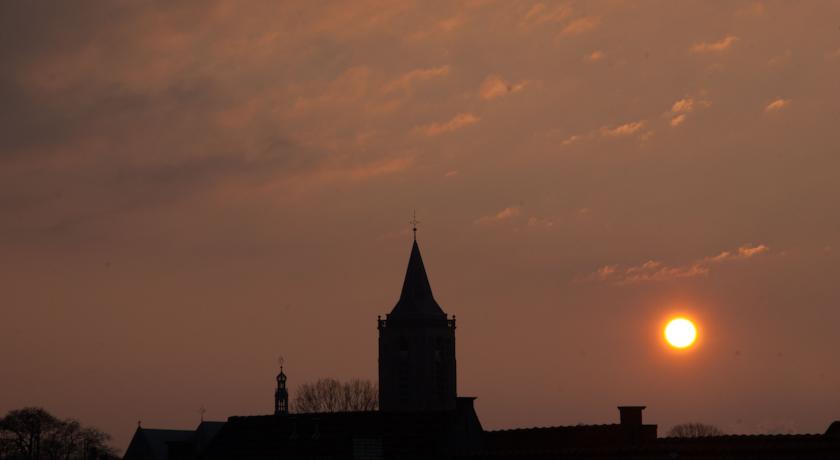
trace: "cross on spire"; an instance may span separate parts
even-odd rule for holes
[[[408,222],[412,225],[412,227],[414,241],[416,241],[417,225],[421,222],[416,219],[416,211],[417,210],[413,211],[412,220]]]

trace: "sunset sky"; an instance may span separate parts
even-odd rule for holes
[[[207,419],[271,412],[278,356],[284,356],[290,387],[322,377],[377,379],[377,315],[387,314],[397,300],[410,250],[412,210],[420,221],[418,239],[436,299],[448,313],[457,315],[458,393],[473,396],[485,429],[617,422],[617,405],[648,405],[644,418],[665,433],[675,423],[699,421],[736,433],[823,432],[840,411],[840,2],[619,1],[563,2],[464,1],[310,2],[204,0],[200,1],[0,2],[0,412],[32,405],[103,428],[123,450],[136,426],[191,429],[204,405]],[[697,321],[699,342],[686,352],[668,350],[661,329],[677,313]]]

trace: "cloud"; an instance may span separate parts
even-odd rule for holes
[[[365,165],[349,169],[346,176],[356,180],[362,180],[377,176],[393,174],[406,171],[414,162],[414,158],[409,157],[405,158],[401,158],[381,160]]]
[[[491,100],[499,97],[518,92],[525,88],[527,82],[523,81],[514,84],[508,82],[498,75],[491,75],[486,78],[481,85],[479,92],[480,97],[485,100]]]
[[[594,16],[587,16],[572,21],[562,29],[559,35],[562,37],[574,36],[579,35],[594,29],[599,25],[601,20],[600,17]]]
[[[475,224],[485,224],[499,222],[509,220],[520,215],[521,213],[521,208],[518,206],[511,206],[505,208],[497,213],[492,215],[484,216],[479,218],[474,221]]]
[[[586,133],[572,135],[560,141],[562,146],[567,146],[587,141],[592,141],[601,138],[617,138],[626,137],[638,134],[638,138],[643,141],[648,139],[653,136],[654,131],[650,130],[643,132],[640,131],[647,125],[644,120],[634,122],[630,122],[615,126],[604,126],[599,129],[590,131]]]
[[[415,128],[417,130],[423,133],[427,136],[432,137],[447,133],[453,132],[467,126],[475,124],[479,122],[480,118],[470,113],[462,113],[457,115],[450,120],[445,122],[435,123]]]
[[[608,127],[602,127],[600,131],[603,136],[608,137],[622,137],[631,135],[635,133],[644,127],[645,123],[644,121],[638,121],[623,124],[612,128]]]
[[[672,106],[671,111],[675,113],[691,112],[694,108],[694,100],[690,97],[686,97],[688,98],[681,99],[675,102]]]
[[[364,164],[352,165],[332,160],[323,162],[319,167],[304,171],[292,176],[280,178],[257,187],[258,192],[265,193],[274,193],[278,189],[306,190],[327,184],[363,182],[377,177],[403,173],[409,170],[416,160],[411,155],[394,158],[387,158],[379,160],[374,160]]]
[[[538,227],[549,228],[554,226],[554,221],[549,219],[534,217],[529,217],[527,224],[530,227]]]
[[[673,127],[677,127],[684,123],[687,118],[688,114],[699,108],[706,108],[711,106],[711,102],[707,100],[696,100],[692,97],[688,96],[676,101],[672,106],[670,112],[672,116],[669,124]]]
[[[570,136],[562,141],[561,142],[562,145],[568,145],[581,141],[583,138],[583,136],[575,134]]]
[[[415,83],[441,77],[447,76],[450,72],[450,68],[447,64],[439,67],[415,69],[406,73],[394,80],[390,82],[383,87],[383,93],[390,93],[398,90],[405,91],[410,91]]]
[[[462,26],[465,21],[460,17],[455,16],[439,20],[429,25],[424,25],[417,31],[407,37],[407,40],[415,42],[430,39],[428,38],[448,39],[447,35],[451,33]]]
[[[724,38],[715,42],[702,42],[694,44],[690,49],[691,52],[696,53],[714,53],[726,51],[740,39],[737,36],[729,35]]]
[[[520,27],[526,28],[530,28],[537,25],[549,23],[557,23],[561,22],[567,18],[572,14],[572,8],[566,5],[561,5],[551,8],[542,3],[537,3],[528,11],[520,22]]]
[[[449,178],[457,176],[459,173],[459,171],[455,170],[450,170],[445,173],[444,176],[445,177]]]
[[[780,98],[771,102],[766,106],[764,110],[766,113],[779,111],[789,106],[793,102],[789,99],[784,99]]]
[[[648,260],[640,264],[624,268],[617,264],[605,265],[597,269],[593,273],[575,280],[579,282],[594,281],[606,282],[616,285],[624,285],[648,282],[661,282],[682,279],[708,276],[714,266],[735,261],[749,259],[769,251],[769,247],[763,244],[753,246],[745,245],[731,251],[724,251],[714,256],[705,257],[688,264],[676,266],[669,266],[658,260]]]
[[[670,124],[672,127],[676,127],[682,124],[685,120],[687,116],[684,112],[675,116],[670,120]]]
[[[300,111],[308,111],[314,109],[357,101],[363,98],[367,94],[372,74],[370,68],[363,66],[357,66],[349,68],[323,88],[317,96],[309,97],[301,96],[297,98],[295,105],[295,110]]]
[[[618,265],[607,265],[599,268],[590,276],[594,280],[600,280],[602,281],[610,279],[613,275],[617,273],[618,269]]]
[[[753,247],[747,246],[743,246],[738,249],[738,257],[743,258],[749,258],[759,254],[766,253],[769,249],[766,245],[761,244]]]
[[[602,60],[606,57],[605,53],[599,50],[596,50],[584,56],[584,60],[590,62],[596,62]]]
[[[735,13],[736,16],[761,16],[766,12],[766,8],[763,3],[759,2],[754,2],[749,5],[738,10]]]
[[[463,22],[462,18],[454,17],[443,19],[437,23],[437,28],[445,32],[450,32],[454,30],[460,26]]]

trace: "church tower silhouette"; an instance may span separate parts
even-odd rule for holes
[[[379,342],[379,400],[381,411],[413,411],[454,410],[456,405],[455,317],[449,318],[434,299],[417,242],[415,237],[412,248],[400,297],[393,309],[384,319],[378,318]]]
[[[280,371],[276,378],[277,384],[275,394],[275,404],[274,415],[288,415],[289,411],[288,392],[286,384],[287,378],[281,365]]]

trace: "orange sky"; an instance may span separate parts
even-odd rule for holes
[[[458,316],[459,393],[478,397],[477,408],[485,428],[613,422],[618,404],[647,404],[646,419],[664,431],[676,422],[713,422],[728,432],[821,432],[840,415],[839,347],[840,155],[840,2],[666,2],[356,1],[314,6],[309,2],[4,2],[0,10],[0,237],[0,412],[33,404],[113,432],[122,449],[140,418],[146,426],[187,428],[197,423],[202,404],[208,419],[271,412],[277,356],[284,355],[291,386],[323,376],[376,378],[376,316],[387,313],[397,299],[410,247],[409,218],[416,207],[420,225],[419,239],[436,298],[447,312]],[[678,355],[663,347],[660,327],[670,313],[692,314],[702,325],[698,348]]]

